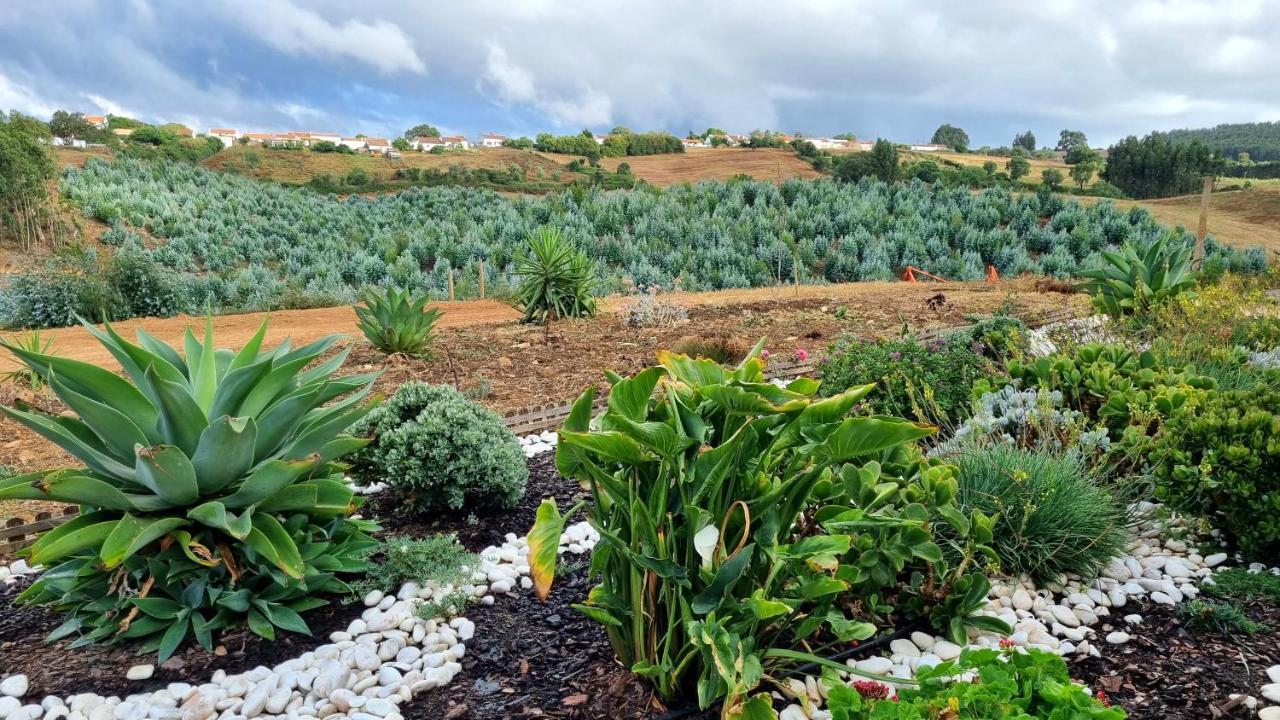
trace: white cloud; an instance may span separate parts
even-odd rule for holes
[[[415,49],[414,43],[399,26],[387,19],[396,16],[369,14],[378,18],[371,21],[348,19],[336,24],[315,11],[300,7],[289,0],[225,0],[224,4],[235,18],[261,41],[288,54],[346,57],[370,65],[385,73],[404,71],[419,74],[426,73],[426,66]]]
[[[477,82],[477,88],[502,103],[511,104],[527,104],[540,110],[558,124],[578,126],[596,126],[608,124],[612,118],[612,101],[609,96],[582,84],[575,92],[560,94],[550,94],[540,91],[531,72],[512,61],[503,47],[490,42],[488,49],[485,71]]]
[[[132,111],[113,101],[100,95],[93,93],[82,93],[82,97],[88,100],[94,105],[96,109],[109,115],[114,115],[126,117],[138,117],[139,113]]]
[[[0,112],[6,112],[10,110],[17,110],[26,114],[42,117],[47,117],[56,109],[54,105],[41,97],[29,87],[17,83],[4,74],[0,72]]]

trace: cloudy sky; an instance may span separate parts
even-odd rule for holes
[[[58,108],[185,123],[201,130],[220,125],[252,130],[305,130],[394,135],[421,121],[457,133],[605,130],[614,125],[685,132],[715,126],[734,131],[769,128],[815,135],[842,133],[923,142],[942,121],[965,127],[974,144],[1007,145],[1015,132],[1029,128],[1047,145],[1064,126],[1084,130],[1095,144],[1154,129],[1280,119],[1280,3],[1257,0],[1202,2],[1083,0],[1024,1],[698,0],[470,0],[443,2],[400,0],[206,0],[192,4],[160,0],[1,0],[0,5],[0,107],[46,116]]]

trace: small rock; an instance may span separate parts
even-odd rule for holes
[[[1273,665],[1266,672],[1271,681],[1275,683],[1280,683],[1280,665]]]
[[[29,686],[28,677],[24,674],[17,674],[6,678],[0,682],[0,695],[16,698],[20,698],[24,696],[28,690]]]
[[[1261,695],[1271,702],[1274,703],[1280,704],[1280,682],[1276,683],[1272,683],[1261,686]]]
[[[133,681],[137,681],[149,679],[154,674],[154,665],[150,664],[141,664],[130,667],[126,673],[126,679]]]
[[[1259,720],[1280,720],[1280,706],[1270,706],[1259,711],[1258,716]]]
[[[1105,639],[1109,643],[1115,645],[1123,644],[1129,641],[1130,637],[1127,633],[1120,631],[1115,631],[1108,634]]]
[[[1227,553],[1216,553],[1205,557],[1204,560],[1204,565],[1211,568],[1220,565],[1228,559]]]

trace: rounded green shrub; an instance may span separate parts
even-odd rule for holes
[[[1103,487],[1087,459],[1079,452],[1019,447],[1011,443],[997,442],[987,446],[970,448],[951,459],[959,468],[958,502],[965,511],[978,510],[997,517],[992,545],[1005,572],[1027,575],[1039,581],[1049,581],[1064,573],[1074,573],[1087,578],[1094,576],[1124,549],[1127,540],[1125,511],[1112,492]]]
[[[1178,509],[1202,515],[1247,553],[1262,559],[1280,556],[1280,390],[1210,392],[1203,405],[1193,410],[1185,409],[1173,415],[1151,453],[1157,497]]]
[[[373,441],[357,454],[352,473],[363,483],[385,481],[416,511],[462,510],[479,511],[512,508],[524,495],[528,470],[518,441],[493,411],[470,401],[452,387],[412,381],[401,386],[396,393],[353,428],[353,434],[373,437]]]

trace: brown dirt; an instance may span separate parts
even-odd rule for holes
[[[799,158],[789,149],[759,148],[696,148],[682,153],[600,159],[601,165],[613,172],[621,162],[628,162],[634,175],[655,185],[664,187],[675,184],[705,180],[726,180],[736,175],[745,174],[757,180],[779,182],[792,177],[811,179],[823,176],[807,162]]]

